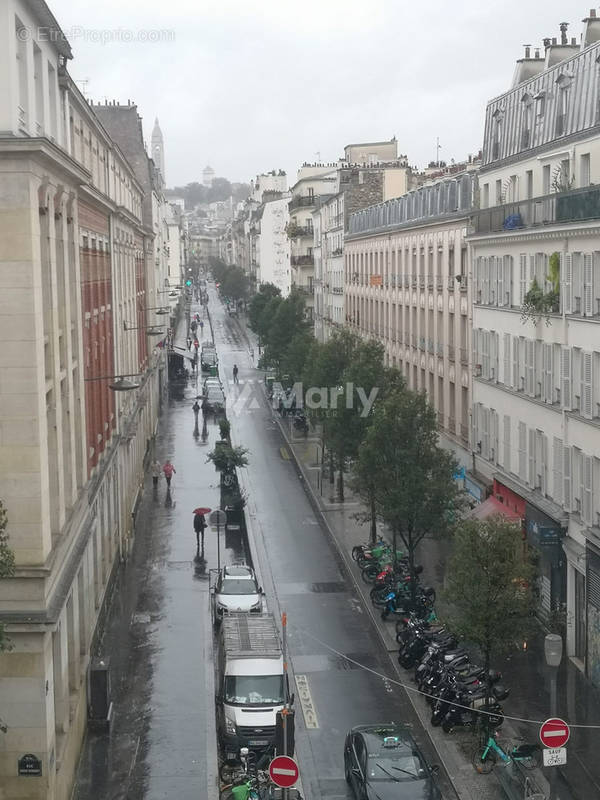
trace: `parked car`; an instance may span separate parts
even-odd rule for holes
[[[263,609],[263,595],[262,588],[258,586],[255,574],[251,567],[245,566],[227,566],[223,567],[217,578],[212,596],[213,618],[216,625],[221,620],[224,614],[232,612],[246,612],[261,613]]]
[[[351,729],[346,737],[344,749],[344,765],[346,781],[350,784],[357,800],[440,800],[441,796],[435,777],[439,768],[435,766],[429,766],[412,736],[404,726],[394,723],[387,724],[358,726]]]
[[[203,393],[205,396],[209,388],[214,387],[221,389],[223,388],[221,381],[218,377],[211,377],[206,378],[203,383]]]
[[[218,363],[218,359],[217,354],[215,350],[203,350],[200,357],[201,365],[201,369],[204,371],[210,371],[211,368],[216,367]]]
[[[204,395],[204,407],[209,410],[216,411],[225,411],[226,405],[226,399],[223,391],[221,387],[214,385],[209,385]]]

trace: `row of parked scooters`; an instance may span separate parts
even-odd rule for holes
[[[504,718],[501,702],[509,696],[509,690],[500,684],[501,673],[473,664],[466,649],[437,619],[434,608],[435,589],[420,584],[421,566],[415,565],[411,573],[407,558],[398,550],[394,556],[392,548],[382,540],[373,545],[359,545],[353,549],[352,556],[361,570],[362,580],[374,584],[369,595],[375,607],[381,609],[381,618],[396,620],[396,639],[399,645],[398,661],[403,668],[411,670],[417,687],[425,696],[432,709],[431,723],[449,733],[459,727],[473,727],[479,724],[485,714],[489,728],[500,728]]]

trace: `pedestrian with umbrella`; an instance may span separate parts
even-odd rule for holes
[[[196,533],[197,545],[197,550],[199,553],[201,548],[204,554],[204,532],[207,526],[205,515],[206,514],[210,513],[211,509],[206,507],[199,507],[193,510],[194,516],[193,525]],[[200,536],[202,538],[202,542],[200,545]]]

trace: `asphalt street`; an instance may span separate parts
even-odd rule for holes
[[[215,800],[217,757],[214,724],[213,644],[209,602],[209,571],[217,566],[216,531],[206,530],[205,559],[197,559],[192,510],[199,504],[214,508],[219,504],[218,475],[205,457],[218,437],[217,420],[210,416],[195,430],[192,406],[200,385],[193,377],[179,394],[166,399],[154,448],[161,463],[169,456],[177,469],[169,496],[163,479],[155,495],[148,475],[137,521],[135,546],[127,565],[119,574],[104,634],[96,653],[111,659],[115,715],[110,733],[88,733],[82,755],[74,800]],[[233,441],[249,449],[249,466],[239,472],[248,495],[246,512],[256,564],[266,593],[269,610],[278,615],[287,612],[292,691],[296,694],[296,748],[306,800],[350,798],[343,769],[343,743],[347,730],[357,724],[394,721],[408,724],[430,763],[439,763],[430,742],[403,690],[393,685],[386,676],[394,677],[390,656],[380,641],[326,530],[319,523],[259,384],[265,374],[254,368],[255,358],[239,322],[229,317],[211,288],[210,309],[220,360],[220,375],[226,386]],[[242,562],[247,555],[238,535],[221,536],[221,563]],[[442,768],[439,782],[446,800],[456,796]],[[239,385],[232,385],[233,363],[239,366]]]

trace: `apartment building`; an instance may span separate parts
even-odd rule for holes
[[[454,452],[460,464],[467,488],[477,500],[482,499],[483,488],[474,476],[466,473],[471,467],[469,444],[471,366],[470,361],[470,296],[468,248],[465,239],[476,191],[476,162],[470,161],[463,172],[433,181],[400,197],[350,214],[344,240],[345,324],[360,335],[377,339],[383,344],[387,363],[403,371],[410,389],[425,391],[436,410],[442,443]]]
[[[320,341],[327,341],[336,328],[344,326],[344,280],[343,257],[344,229],[344,210],[345,192],[339,192],[330,197],[326,196],[321,198],[313,214],[314,240],[314,307],[315,337]]]
[[[493,483],[494,495],[520,514],[528,542],[539,553],[541,609],[547,613],[567,609],[567,653],[600,686],[600,221],[600,71],[600,21],[592,10],[584,22],[582,40],[567,37],[567,23],[560,24],[560,37],[544,40],[543,47],[518,60],[510,90],[487,103],[481,184],[481,210],[474,215],[469,237],[473,268],[473,446],[478,469]]]
[[[66,67],[71,47],[46,4],[11,0],[3,4],[0,37],[0,279],[2,283],[0,385],[0,499],[8,512],[8,532],[17,563],[14,577],[0,582],[0,616],[13,646],[0,660],[0,713],[6,726],[0,754],[0,793],[4,799],[68,800],[87,717],[86,681],[98,620],[120,560],[126,558],[135,530],[135,515],[149,443],[155,430],[159,403],[161,354],[148,339],[146,329],[152,322],[154,281],[153,236],[144,219],[145,194],[133,168],[70,79]],[[114,378],[127,373],[139,376],[126,390],[115,394],[110,387],[126,388]],[[25,754],[33,756],[34,777],[19,766]]]

